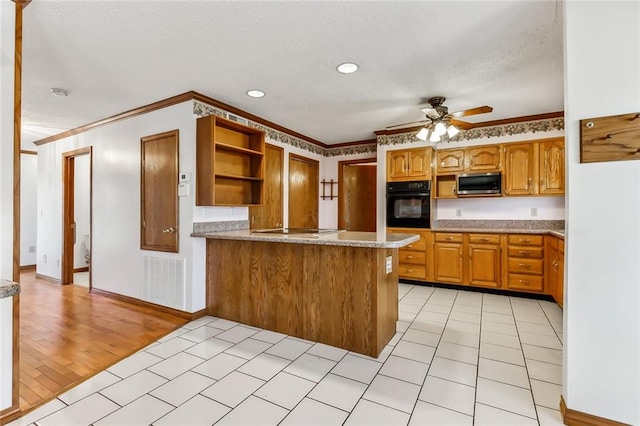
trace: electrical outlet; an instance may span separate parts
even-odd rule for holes
[[[462,217],[462,210],[460,209],[456,209],[456,217]]]
[[[537,217],[538,215],[538,213],[537,208],[533,207],[535,208],[531,208],[531,216],[533,217]]]
[[[44,264],[45,263],[47,262],[47,256],[46,254],[42,256],[42,260]]]
[[[34,246],[29,246],[29,253],[35,253],[36,251],[36,247]]]

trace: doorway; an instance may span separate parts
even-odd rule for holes
[[[319,196],[319,162],[311,159],[294,154],[289,154],[289,194],[288,227],[293,228],[318,228]]]
[[[338,228],[351,231],[376,232],[377,202],[377,167],[375,158],[355,160],[343,161],[338,162]]]
[[[92,174],[92,147],[86,147],[72,151],[63,153],[62,169],[63,173],[63,244],[61,258],[61,285],[74,283],[91,288],[91,238]]]

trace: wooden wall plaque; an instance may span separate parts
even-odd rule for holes
[[[612,116],[580,120],[581,134],[580,138],[581,152],[581,163],[632,160],[640,160],[640,112]]]

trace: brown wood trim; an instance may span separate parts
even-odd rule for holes
[[[568,408],[562,396],[561,395],[560,404],[560,410],[562,415],[563,423],[569,426],[624,426],[627,424],[589,414],[574,410]]]
[[[263,125],[325,148],[330,148],[331,146],[262,118],[194,91],[190,91],[185,93],[162,100],[143,106],[100,120],[39,140],[33,143],[38,146],[72,136],[108,124],[125,119],[130,118],[191,100],[196,100],[221,109]]]
[[[344,205],[345,200],[343,184],[344,184],[343,174],[343,170],[344,166],[353,164],[372,163],[376,163],[377,167],[377,158],[363,158],[365,159],[360,159],[341,161],[338,162],[338,218],[338,229],[344,229],[344,222],[342,219],[345,206]]]
[[[201,310],[193,313],[178,310],[138,299],[123,295],[100,289],[93,288],[90,289],[90,293],[111,298],[117,300],[152,309],[160,312],[174,315],[185,319],[192,320],[206,315],[206,309]]]
[[[21,148],[20,153],[20,154],[35,155],[39,154],[36,152],[38,151],[26,150],[22,150]]]
[[[51,283],[60,285],[62,280],[55,278],[45,275],[37,273],[36,274],[36,278],[42,280],[46,281]]]
[[[73,269],[73,273],[77,273],[88,272],[90,271],[90,269],[87,265],[87,267],[75,268]]]
[[[481,122],[471,123],[470,129],[489,127],[496,126],[526,122],[543,120],[557,118],[564,118],[564,111],[558,111],[547,113],[515,117],[504,119]],[[385,135],[390,135],[418,131],[424,126],[414,126],[399,129],[389,130],[378,130],[373,132],[378,136]]]
[[[313,164],[317,164],[319,167],[319,161],[314,159],[297,154],[293,153],[289,153],[289,162],[293,159],[304,162]],[[317,172],[320,172],[319,168]]]
[[[22,413],[19,404],[15,404],[11,406],[0,411],[0,425],[4,425],[22,416]]]
[[[32,0],[11,0],[13,1],[17,4],[15,5],[21,5],[23,8],[27,6]]]
[[[30,265],[24,265],[20,266],[20,270],[21,272],[30,271],[35,271],[36,269],[36,265],[34,264]]]
[[[90,236],[92,233],[91,225],[92,211],[92,147],[90,146],[62,153],[62,165],[63,219],[62,227],[63,231],[61,263],[61,284],[71,284],[73,281],[73,235],[71,226],[74,209],[74,181],[75,167],[74,160],[76,156],[84,155],[88,154],[90,163],[89,177],[90,195],[89,206]]]
[[[16,3],[15,10],[15,35],[14,66],[14,100],[13,177],[13,251],[12,280],[19,283],[20,279],[20,229],[21,223],[20,210],[20,203],[21,193],[20,188],[21,166],[21,157],[20,153],[21,145],[22,81],[22,52],[23,10],[27,3]],[[18,406],[17,412],[12,412],[20,416],[19,399],[20,379],[19,381],[20,365],[20,310],[19,295],[13,296],[12,365],[12,407]]]
[[[328,148],[330,149],[348,147],[353,146],[368,145],[377,144],[377,139],[368,139],[366,140],[354,141],[350,142],[346,142],[335,144],[329,145]]]

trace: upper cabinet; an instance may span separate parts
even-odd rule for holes
[[[505,146],[505,167],[504,180],[505,184],[504,195],[509,196],[532,195],[561,195],[565,193],[565,154],[563,138],[556,138],[541,141],[517,144],[510,144]]]
[[[414,149],[387,151],[387,181],[391,182],[396,181],[431,180],[431,172],[432,148],[416,148]]]
[[[257,205],[262,203],[264,164],[265,136],[263,132],[226,119],[214,116],[210,116],[197,119],[196,154],[196,205],[201,206],[223,205],[227,206],[240,205]]]
[[[446,149],[437,151],[436,170],[436,174],[448,174],[466,172],[493,172],[501,170],[501,145],[486,145],[466,148],[462,149]]]

